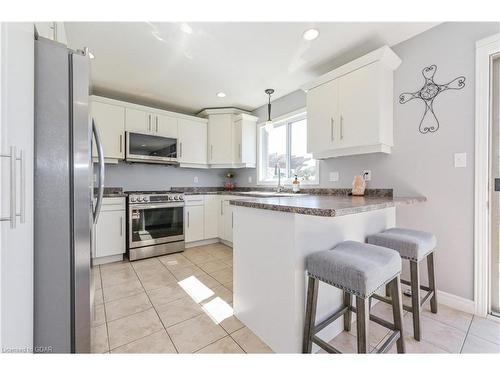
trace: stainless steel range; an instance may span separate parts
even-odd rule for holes
[[[127,247],[128,256],[131,261],[155,256],[184,251],[185,247],[184,234],[184,195],[181,193],[169,192],[128,192],[127,218],[128,216],[127,235],[128,240]]]

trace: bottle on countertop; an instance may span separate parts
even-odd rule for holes
[[[300,192],[300,182],[297,175],[295,175],[295,178],[293,182],[292,183],[292,189],[294,193],[296,193]]]
[[[365,192],[366,187],[366,183],[362,175],[357,175],[356,177],[355,175],[352,185],[352,195],[355,196],[363,196]]]

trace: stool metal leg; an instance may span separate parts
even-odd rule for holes
[[[312,347],[312,343],[311,339],[312,335],[312,331],[315,323],[316,311],[319,280],[309,276],[308,281],[308,285],[306,301],[306,311],[304,325],[303,348],[303,353],[311,353]]]
[[[438,306],[437,305],[437,293],[435,281],[434,262],[434,254],[432,251],[427,257],[428,280],[429,285],[429,289],[434,292],[432,297],[431,298],[430,302],[431,310],[432,313],[437,313]]]
[[[369,299],[367,298],[356,297],[357,331],[357,347],[358,353],[369,353],[368,337],[369,339],[369,323],[370,319],[369,306]]]
[[[350,308],[352,299],[350,293],[344,291],[343,294],[343,301],[344,305],[350,307],[344,315],[344,330],[346,331],[350,331],[351,329],[352,312]]]
[[[419,265],[417,261],[410,261],[411,290],[412,298],[412,307],[413,323],[414,337],[416,341],[420,341],[421,334],[420,323],[420,314],[421,310],[420,297],[420,286]]]
[[[396,343],[398,353],[405,353],[405,348],[403,330],[402,315],[403,317],[402,298],[401,288],[400,275],[394,279],[389,284],[393,298],[392,299],[392,305],[394,325],[396,329],[400,331],[400,336]]]

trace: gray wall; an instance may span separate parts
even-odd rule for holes
[[[439,243],[437,255],[437,280],[439,289],[468,299],[473,299],[473,211],[474,159],[475,41],[500,31],[499,23],[445,23],[392,48],[403,61],[394,76],[394,136],[395,146],[391,155],[376,154],[336,158],[320,162],[320,186],[325,187],[349,187],[353,177],[364,169],[372,170],[371,187],[393,187],[396,195],[425,195],[428,199],[428,203],[398,208],[397,215],[398,225],[432,232],[437,235]],[[417,100],[401,105],[396,101],[401,92],[414,91],[423,85],[422,68],[436,63],[438,68],[434,78],[437,83],[445,83],[461,75],[466,76],[466,87],[459,91],[448,91],[439,95],[435,102],[435,111],[441,127],[436,134],[419,134],[418,127],[425,105]],[[299,91],[273,102],[273,117],[305,106],[305,95]],[[249,186],[248,175],[255,181],[255,170],[239,170],[237,182],[240,186]],[[467,168],[454,168],[453,159],[456,152],[467,152]],[[328,182],[329,171],[339,171],[340,182]],[[254,113],[265,119],[265,108],[259,108]]]
[[[224,174],[225,170],[216,169],[212,170],[202,169],[179,168],[171,166],[167,166],[151,164],[130,164],[122,162],[118,164],[106,164],[105,179],[105,186],[110,187],[123,187],[124,190],[167,190],[172,187],[191,186],[222,186],[224,182]],[[198,183],[194,182],[194,176],[198,177]]]

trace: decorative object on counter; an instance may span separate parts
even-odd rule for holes
[[[295,175],[294,181],[292,183],[292,190],[295,194],[296,193],[300,192],[300,182],[297,175]]]
[[[352,195],[355,196],[364,196],[366,188],[366,183],[362,175],[358,175],[356,176],[355,176],[353,181],[352,184]]]
[[[422,70],[422,75],[424,76],[425,82],[423,87],[417,91],[412,93],[404,93],[400,94],[399,99],[400,104],[404,104],[414,99],[421,99],[425,105],[425,110],[419,126],[420,133],[425,134],[431,132],[436,132],[439,128],[439,122],[435,114],[433,106],[433,102],[437,95],[446,90],[459,90],[465,87],[465,77],[461,76],[454,79],[448,83],[441,85],[436,84],[434,81],[434,76],[437,69],[437,65],[432,65]]]
[[[234,178],[235,174],[232,172],[228,172],[225,177],[226,177],[225,188],[227,191],[231,191],[234,190],[235,186],[235,184],[232,179]]]
[[[265,92],[268,96],[268,118],[265,124],[265,129],[268,133],[269,132],[273,129],[274,124],[271,118],[271,96],[274,92],[276,90],[272,89],[266,89]]]

